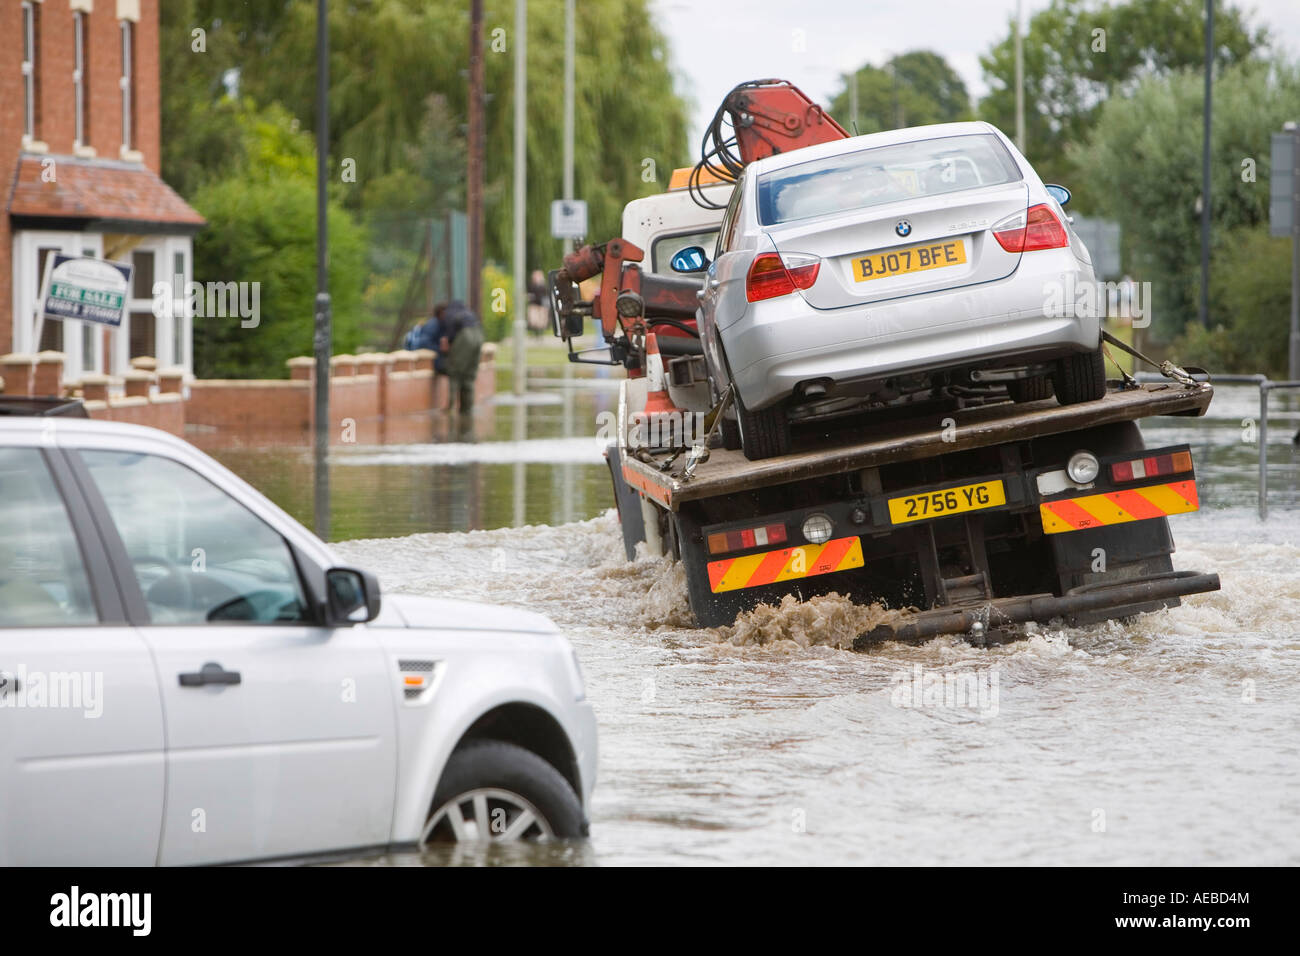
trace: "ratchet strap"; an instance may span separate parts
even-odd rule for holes
[[[1168,360],[1158,363],[1108,332],[1103,330],[1102,334],[1103,342],[1113,345],[1159,371],[1163,375],[1187,387],[1196,387],[1198,383],[1192,374]],[[1137,387],[1136,381],[1121,368],[1125,388]],[[1103,349],[1114,364],[1119,367],[1103,343]]]

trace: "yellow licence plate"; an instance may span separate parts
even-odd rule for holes
[[[967,261],[963,239],[928,243],[860,257],[853,261],[853,272],[855,281],[859,282],[963,264]]]
[[[888,501],[891,523],[898,524],[1001,506],[1006,503],[1004,484],[1001,479],[950,488],[914,495],[892,498]]]

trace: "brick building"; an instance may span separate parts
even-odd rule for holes
[[[181,366],[192,372],[192,320],[179,300],[171,310],[153,308],[155,281],[192,278],[192,237],[204,220],[160,179],[159,0],[0,0],[0,171],[5,208],[0,218],[0,353],[56,350],[65,353],[64,380],[72,382],[86,373],[123,374],[135,356],[153,355],[161,366]],[[130,315],[118,330],[76,321],[47,321],[37,343],[35,319],[46,257],[54,253],[93,256],[134,265]]]

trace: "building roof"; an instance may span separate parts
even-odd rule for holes
[[[150,226],[193,231],[205,224],[205,220],[155,173],[140,163],[28,153],[20,156],[8,208],[10,216],[98,221],[115,227]],[[51,160],[53,177],[42,177]]]

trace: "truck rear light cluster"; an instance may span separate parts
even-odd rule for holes
[[[1039,204],[1029,208],[1026,212],[1014,214],[994,224],[991,231],[998,242],[1005,251],[1016,253],[1066,247],[1069,241],[1065,229],[1048,204]]]
[[[1111,477],[1114,482],[1128,482],[1141,479],[1190,472],[1192,468],[1191,452],[1183,451],[1151,457],[1140,458],[1111,464]]]
[[[821,261],[819,256],[797,253],[761,253],[753,260],[746,278],[747,301],[753,302],[791,294],[797,289],[809,289],[815,282],[820,269]]]
[[[788,538],[785,525],[777,523],[753,528],[734,531],[713,533],[708,535],[707,544],[710,554],[720,554],[763,546],[784,544]]]

